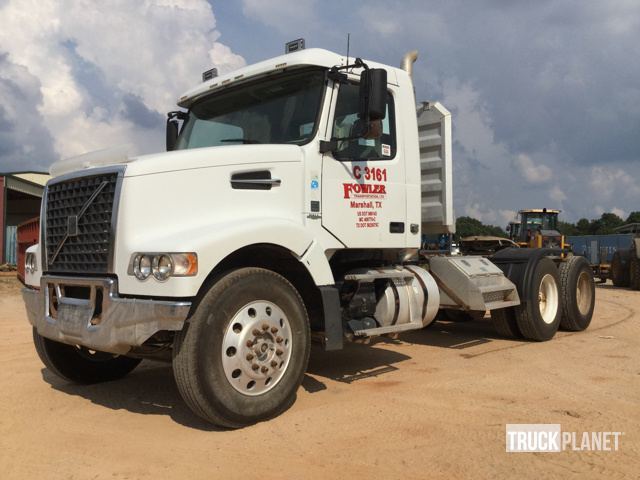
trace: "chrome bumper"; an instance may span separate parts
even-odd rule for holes
[[[40,290],[23,288],[22,293],[30,323],[35,327],[40,335],[53,340],[68,344],[81,345],[91,349],[125,355],[133,346],[140,346],[155,333],[162,330],[178,331],[182,329],[191,307],[191,301],[166,301],[119,297],[117,291],[117,280],[109,278],[90,278],[51,276],[42,276]],[[74,298],[70,295],[77,294],[78,286],[83,293],[81,298]]]

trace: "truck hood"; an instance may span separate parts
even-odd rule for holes
[[[74,171],[103,166],[122,164],[128,164],[125,173],[125,177],[162,173],[192,169],[197,169],[228,165],[238,165],[262,163],[298,162],[302,161],[303,156],[301,147],[294,145],[233,145],[173,151],[132,157],[127,156],[126,147],[118,147],[96,151],[67,159],[54,163],[50,169],[51,176],[55,177]]]

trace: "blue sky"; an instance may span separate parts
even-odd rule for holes
[[[634,0],[602,1],[441,1],[225,0],[158,0],[101,2],[54,0],[0,0],[0,158],[0,171],[46,169],[54,160],[113,145],[128,144],[132,153],[147,153],[162,150],[164,116],[182,92],[198,82],[201,71],[216,65],[223,72],[282,53],[285,41],[304,36],[308,45],[345,53],[347,32],[351,34],[351,54],[397,66],[405,50],[419,49],[414,79],[418,100],[439,100],[454,113],[455,211],[503,226],[520,207],[560,207],[568,221],[612,211],[624,216],[640,207],[640,66],[640,3]]]

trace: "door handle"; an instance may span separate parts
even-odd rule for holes
[[[231,179],[231,184],[234,185],[246,184],[261,185],[279,186],[282,184],[281,179],[273,178],[271,179]]]
[[[230,179],[231,187],[234,189],[270,190],[272,188],[281,186],[282,181],[278,178],[271,178],[271,172],[267,170],[262,171],[244,172],[233,174]]]

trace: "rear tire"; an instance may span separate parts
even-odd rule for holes
[[[522,304],[514,307],[515,318],[520,331],[525,338],[536,341],[545,341],[551,339],[559,328],[561,317],[559,278],[558,270],[553,261],[548,258],[541,258],[536,265],[531,284],[526,298],[521,298]]]
[[[595,303],[595,285],[593,277],[593,272],[589,264],[585,258],[581,256],[572,256],[560,264],[558,268],[560,279],[560,293],[562,316],[560,325],[563,329],[571,331],[581,331],[586,329],[590,324],[593,314]]]
[[[276,416],[288,408],[293,402],[307,367],[310,349],[310,335],[309,322],[305,306],[297,290],[283,277],[271,271],[259,268],[242,268],[229,273],[211,286],[196,303],[197,307],[175,339],[173,355],[173,366],[176,382],[181,395],[193,412],[208,422],[227,428],[239,428]]]
[[[631,252],[631,258],[629,262],[629,285],[631,289],[636,290],[640,290],[640,259],[638,259],[635,250]]]
[[[64,379],[75,383],[86,384],[98,383],[118,379],[128,375],[142,360],[108,353],[90,350],[84,347],[68,345],[48,339],[38,334],[34,327],[33,332],[33,339],[36,350],[42,362],[51,372]]]
[[[517,339],[524,338],[518,326],[515,315],[514,309],[510,307],[510,308],[497,309],[491,311],[491,318],[494,328],[499,335],[508,338],[515,338]]]
[[[611,271],[610,276],[614,286],[619,287],[628,287],[630,282],[630,270],[623,260],[621,255],[619,251],[615,251],[613,255],[611,265]]]

